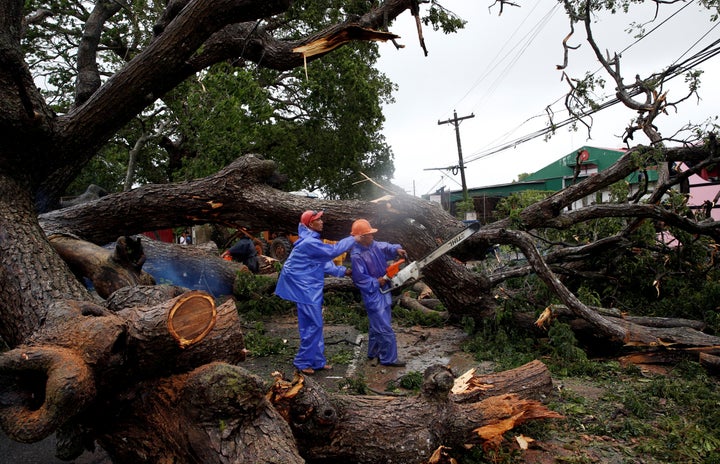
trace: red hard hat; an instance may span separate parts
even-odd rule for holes
[[[369,234],[373,234],[377,232],[377,229],[371,227],[370,223],[365,219],[358,219],[352,224],[351,231],[351,236],[356,236]]]
[[[323,214],[323,210],[316,211],[314,210],[308,210],[303,212],[301,216],[300,222],[307,227],[311,222],[320,218]]]

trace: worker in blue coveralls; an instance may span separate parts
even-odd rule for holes
[[[386,269],[388,262],[398,256],[407,258],[407,254],[401,245],[375,241],[373,236],[377,231],[366,219],[358,219],[352,224],[351,235],[359,239],[350,252],[353,282],[360,290],[369,321],[368,348],[367,358],[373,360],[377,357],[381,365],[397,367],[402,367],[406,364],[398,359],[396,337],[391,325],[391,310],[392,300],[390,292],[383,293],[379,290],[387,287],[388,281],[385,277]]]
[[[348,251],[356,239],[350,235],[335,244],[326,244],[319,238],[323,229],[322,210],[302,212],[298,229],[299,239],[295,242],[293,248],[280,273],[275,294],[284,299],[295,302],[297,306],[300,346],[293,363],[296,368],[305,374],[312,375],[318,370],[327,370],[333,367],[327,363],[324,353],[323,322],[322,310],[324,279],[326,273],[340,278],[351,274],[351,269],[333,264],[332,259]]]

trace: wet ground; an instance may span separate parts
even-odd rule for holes
[[[99,449],[92,453],[86,452],[76,460],[72,461],[64,461],[55,457],[55,435],[51,436],[40,442],[32,444],[23,444],[15,442],[9,439],[0,430],[0,463],[13,464],[68,464],[68,462],[76,464],[111,464],[111,462],[103,450]]]
[[[364,382],[370,390],[378,393],[387,391],[388,384],[393,385],[406,374],[412,372],[422,373],[429,366],[438,364],[450,367],[457,377],[471,368],[483,368],[466,353],[462,352],[461,346],[467,335],[458,328],[452,327],[436,328],[414,327],[395,327],[399,358],[407,363],[405,367],[387,367],[371,362],[367,359],[367,335],[350,326],[336,325],[325,325],[326,356],[333,365],[332,371],[318,371],[312,376],[330,391],[340,391],[349,379]],[[294,372],[292,361],[299,344],[296,322],[292,317],[265,325],[265,336],[286,340],[287,352],[282,355],[256,358],[251,353],[247,360],[239,365],[270,381],[274,371],[283,373],[285,378],[291,379]]]

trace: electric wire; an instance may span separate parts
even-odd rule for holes
[[[612,98],[594,109],[586,111],[575,117],[570,117],[558,123],[543,128],[517,138],[503,144],[494,146],[482,151],[477,151],[463,163],[466,164],[495,154],[542,136],[546,136],[557,129],[565,126],[610,107],[621,102],[616,98]],[[716,47],[720,41],[714,42],[678,65],[678,60],[685,56],[716,28],[720,24],[716,24],[687,49],[666,71],[668,74],[667,81],[686,72],[720,53],[720,48]],[[655,31],[669,20],[686,8],[690,4],[686,4],[648,32],[623,49],[620,53],[625,52]],[[506,134],[511,134],[531,120],[540,117],[546,117],[545,113],[531,117]],[[563,95],[546,108],[549,108],[565,98]],[[502,139],[502,135],[494,140]]]
[[[503,69],[493,81],[485,92],[474,106],[480,106],[480,103],[490,96],[499,85],[500,81],[508,74],[510,70],[518,61],[537,36],[545,27],[558,9],[560,4],[556,3],[520,40],[505,53],[502,59],[497,59],[525,23],[533,14],[535,10],[540,4],[538,1],[527,15],[490,62],[480,76],[460,99],[456,103],[453,107],[457,108],[461,102],[467,98],[475,88],[487,78],[504,62],[510,57],[510,53],[516,50],[522,43],[522,48],[513,55],[509,63],[507,63]]]
[[[601,104],[596,108],[586,111],[575,117],[570,117],[551,126],[545,126],[545,127],[501,145],[493,147],[481,152],[475,152],[473,156],[463,162],[465,165],[474,161],[485,158],[536,138],[542,136],[549,134],[559,128],[564,127],[584,117],[589,116],[621,102],[618,98],[613,98]],[[704,49],[702,53],[694,55],[681,65],[677,65],[666,78],[666,82],[683,74],[689,70],[694,68],[711,58],[720,54],[720,39]],[[638,91],[630,96],[635,96],[641,92]]]

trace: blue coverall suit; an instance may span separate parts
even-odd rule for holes
[[[373,241],[367,248],[357,242],[350,251],[350,255],[352,266],[352,280],[361,293],[369,321],[368,348],[368,358],[378,357],[381,364],[391,364],[397,361],[397,352],[396,337],[391,325],[391,312],[392,298],[390,293],[381,293],[378,279],[386,274],[387,261],[395,258],[402,245],[383,242]]]
[[[282,298],[296,303],[298,312],[298,326],[300,338],[300,346],[293,365],[300,370],[308,368],[321,369],[327,364],[324,352],[323,323],[322,311],[324,280],[325,273],[342,278],[347,268],[333,264],[332,259],[348,251],[355,241],[352,236],[344,238],[335,244],[327,244],[323,243],[318,232],[299,224],[298,230],[299,238],[295,243],[290,255],[284,264],[277,283],[275,294]]]

